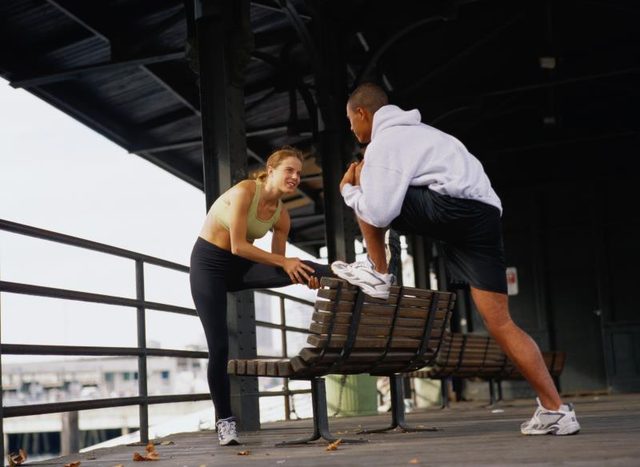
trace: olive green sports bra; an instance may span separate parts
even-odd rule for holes
[[[247,214],[247,231],[246,235],[248,241],[253,242],[255,239],[263,237],[268,231],[272,229],[279,219],[283,202],[279,200],[277,208],[271,218],[267,220],[262,220],[257,217],[257,209],[262,187],[262,183],[256,180],[256,190]],[[224,227],[229,231],[230,213],[229,203],[220,196],[214,203],[212,208],[215,219]]]

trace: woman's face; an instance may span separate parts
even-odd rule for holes
[[[268,173],[276,187],[285,193],[294,193],[299,185],[302,167],[302,162],[297,157],[291,156],[282,160],[276,168],[268,167]]]

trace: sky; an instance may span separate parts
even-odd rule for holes
[[[15,90],[0,78],[0,219],[11,221],[107,244],[188,265],[190,253],[205,215],[205,198],[201,191],[145,160],[125,150],[24,90]],[[4,343],[67,345],[136,346],[135,309],[0,293],[1,337]],[[135,264],[131,261],[59,244],[0,231],[0,280],[10,281],[135,298]],[[205,342],[198,318],[159,312],[147,312],[148,341],[165,348],[185,348],[191,344]],[[189,291],[187,274],[148,265],[145,269],[146,300],[193,307]],[[313,292],[300,285],[280,290],[312,298]],[[308,254],[289,245],[287,255],[311,258]],[[256,245],[268,250],[269,236]],[[23,357],[4,356],[3,361],[16,361]]]

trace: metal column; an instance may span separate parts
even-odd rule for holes
[[[326,221],[325,228],[329,262],[339,258],[350,262],[355,259],[354,241],[357,228],[353,212],[345,205],[339,190],[339,184],[352,156],[353,140],[349,134],[346,113],[347,89],[346,60],[344,54],[344,46],[346,42],[341,32],[347,28],[333,22],[334,15],[327,11],[331,6],[330,2],[315,2],[317,17],[314,32],[314,37],[317,48],[317,58],[319,65],[316,69],[317,98],[320,112],[319,137],[319,154],[321,155],[324,193],[324,204]]]
[[[247,153],[244,120],[244,71],[252,50],[252,37],[249,21],[249,0],[195,0],[195,58],[199,75],[202,124],[204,181],[207,211],[220,194],[242,179],[247,177]],[[228,320],[230,340],[229,358],[256,358],[255,312],[252,291],[229,294],[228,307]],[[258,384],[256,378],[241,378],[231,377],[232,409],[243,430],[259,430]]]

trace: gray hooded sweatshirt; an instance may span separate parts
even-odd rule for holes
[[[346,203],[364,221],[376,227],[386,227],[400,214],[403,201],[409,186],[425,186],[437,193],[457,198],[476,200],[496,207],[502,212],[501,201],[494,191],[480,161],[471,154],[461,142],[454,137],[421,122],[421,115],[417,109],[405,111],[394,105],[385,105],[374,114],[371,141],[367,148],[359,186],[345,184],[341,193]]]

